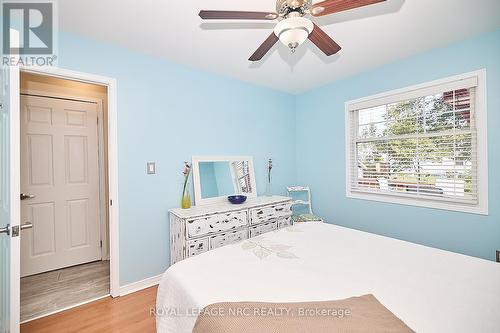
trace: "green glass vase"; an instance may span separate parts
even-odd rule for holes
[[[191,200],[189,188],[189,183],[187,183],[184,189],[182,197],[181,206],[182,209],[187,209],[191,208]]]

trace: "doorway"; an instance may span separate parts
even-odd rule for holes
[[[3,256],[0,261],[0,277],[6,287],[0,287],[0,327],[9,329],[13,333],[19,332],[20,326],[20,257],[20,241],[26,228],[21,220],[20,179],[20,155],[20,93],[19,66],[1,66],[2,77],[0,91],[0,127],[3,128],[0,143],[0,190],[0,216],[3,223],[0,227],[0,234],[3,238],[0,242]],[[107,129],[108,149],[107,156],[108,162],[109,200],[107,204],[109,227],[110,293],[112,297],[120,297],[119,258],[119,213],[118,168],[117,102],[117,81],[113,78],[54,67],[22,67],[21,72],[79,82],[95,84],[107,87],[107,96],[108,120]],[[11,29],[12,40],[18,40],[18,33]]]
[[[107,86],[33,73],[21,72],[20,124],[21,128],[21,219],[23,226],[21,241],[21,323],[99,298],[110,295],[109,199],[108,158],[108,112],[107,108],[108,90]]]

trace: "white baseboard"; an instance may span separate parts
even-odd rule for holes
[[[139,281],[123,286],[120,287],[120,296],[124,296],[153,286],[160,284],[159,283],[163,274],[162,274],[155,276]]]

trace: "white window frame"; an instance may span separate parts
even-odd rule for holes
[[[408,87],[385,92],[351,101],[345,102],[345,138],[346,180],[346,197],[349,198],[383,202],[439,209],[485,215],[488,215],[488,170],[487,113],[487,94],[486,69],[479,70]],[[352,163],[356,162],[351,160],[351,132],[350,113],[357,109],[368,108],[400,101],[404,99],[410,99],[415,97],[415,91],[432,90],[437,87],[446,89],[446,85],[457,85],[458,81],[477,80],[475,108],[477,135],[477,152],[478,204],[474,205],[437,201],[430,199],[407,198],[377,193],[366,193],[351,191]]]

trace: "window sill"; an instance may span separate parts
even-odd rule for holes
[[[376,193],[365,193],[361,192],[347,191],[346,198],[365,200],[412,206],[437,209],[482,215],[489,215],[487,203],[476,205],[468,205],[443,202],[438,202],[429,200],[412,198],[404,198],[391,195],[387,195]]]

